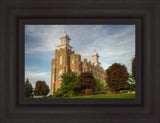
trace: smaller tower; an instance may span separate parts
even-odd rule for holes
[[[100,65],[99,60],[99,56],[97,52],[96,53],[96,49],[95,51],[92,55],[92,62],[96,67],[96,65]]]
[[[69,44],[71,39],[70,38],[68,34],[67,35],[66,31],[65,29],[64,34],[62,34],[60,38],[61,42],[60,46],[59,44],[58,46],[59,50],[60,48],[65,49],[63,48],[67,47],[67,49],[71,49],[72,48]]]

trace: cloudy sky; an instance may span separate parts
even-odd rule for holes
[[[74,48],[72,48],[77,54],[81,54],[83,61],[84,57],[91,61],[91,54],[96,50],[100,56],[99,61],[104,69],[106,69],[114,63],[118,63],[123,64],[127,67],[128,72],[131,73],[131,60],[135,54],[135,25],[25,25],[25,80],[27,77],[34,87],[37,80],[44,80],[50,87],[51,69],[51,59],[54,59],[55,54],[55,50],[60,43],[60,37],[64,32],[65,28],[67,33],[71,37],[70,45]]]

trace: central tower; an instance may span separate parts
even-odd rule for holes
[[[95,51],[92,55],[92,62],[96,67],[96,65],[100,65],[99,60],[99,56],[97,52],[96,53],[96,49]]]
[[[69,45],[71,39],[70,39],[69,35],[68,35],[65,30],[64,34],[62,34],[60,38],[61,43],[62,44],[58,45],[58,49],[55,50],[55,59],[52,59],[52,63],[50,64],[52,64],[51,73],[51,88],[50,92],[52,96],[56,90],[60,87],[61,83],[61,77],[60,79],[61,74],[66,73],[70,67],[70,55],[75,53],[73,52],[75,51],[70,50],[73,48]]]
[[[59,44],[58,46],[59,50],[60,48],[64,49],[66,46],[67,49],[71,49],[72,48],[69,44],[71,39],[70,38],[68,34],[67,35],[66,31],[64,31],[64,35],[63,33],[60,38],[61,42],[60,46]]]

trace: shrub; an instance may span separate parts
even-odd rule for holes
[[[99,90],[99,88],[96,88],[95,90],[95,94],[98,94]]]
[[[68,93],[69,98],[70,97],[75,95],[73,90],[70,90]]]
[[[91,89],[86,89],[85,92],[85,94],[89,93],[93,93],[93,90]]]
[[[111,90],[107,84],[106,87],[105,85],[103,91],[110,91]]]
[[[80,95],[80,93],[82,93],[80,89],[76,87],[74,87],[73,90],[74,91],[74,95]],[[84,93],[84,90],[83,91]]]
[[[95,78],[95,79],[97,83],[97,88],[100,90],[98,91],[102,91],[104,88],[104,84],[100,78]]]
[[[57,90],[58,91],[54,93],[54,96],[57,97],[63,97],[65,93],[63,91]]]

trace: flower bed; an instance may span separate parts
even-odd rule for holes
[[[101,92],[97,94],[122,94],[122,92],[116,92],[106,91],[108,92],[102,92],[104,93]],[[95,93],[88,93],[86,94],[82,94],[79,96],[86,96],[91,95],[95,95]]]
[[[112,94],[122,94],[122,92],[112,92]]]
[[[85,96],[92,95],[92,93],[88,93],[86,94],[82,94],[79,96]]]

